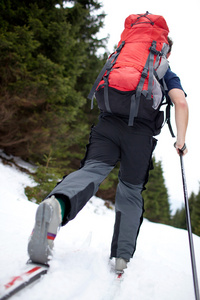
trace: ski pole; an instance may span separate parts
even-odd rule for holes
[[[187,190],[185,173],[184,169],[183,158],[183,153],[184,152],[180,151],[180,159],[182,176],[183,186],[184,196],[185,204],[186,216],[186,220],[188,232],[190,249],[191,263],[192,267],[193,279],[195,295],[195,299],[198,300],[200,300],[199,289],[198,284],[198,280],[196,266],[194,249],[192,233],[190,216],[189,207],[188,195]]]

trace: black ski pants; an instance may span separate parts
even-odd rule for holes
[[[143,199],[141,194],[148,179],[148,175],[152,159],[152,153],[156,144],[156,140],[143,129],[129,126],[121,119],[112,115],[100,117],[98,124],[92,128],[86,154],[80,169],[63,178],[63,179],[53,190],[48,196],[55,195],[65,196],[70,202],[70,211],[66,214],[63,225],[72,220],[88,201],[97,191],[101,183],[115,166],[117,162],[120,162],[119,181],[116,192],[116,199],[115,203],[116,217],[112,242],[111,247],[111,257],[120,257],[128,260],[132,257],[136,247],[136,241],[140,226],[142,222],[144,207]]]

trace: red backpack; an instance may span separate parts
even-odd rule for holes
[[[163,123],[165,113],[158,111],[163,103],[163,87],[160,83],[168,69],[169,65],[166,57],[169,50],[168,39],[169,30],[165,20],[162,16],[150,14],[147,12],[144,14],[133,14],[126,18],[125,23],[125,28],[121,35],[121,39],[115,52],[111,54],[96,80],[88,96],[92,101],[92,107],[94,95],[96,97],[99,107],[102,111],[124,116],[129,116],[129,126],[132,126],[135,118],[145,119],[151,121],[155,121],[160,118],[159,123]],[[169,108],[172,104],[169,98],[167,97]],[[160,124],[160,129],[163,124]]]

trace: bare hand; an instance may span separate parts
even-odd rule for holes
[[[176,142],[174,143],[174,147],[175,147],[178,154],[179,155],[183,154],[182,155],[184,156],[188,151],[188,150],[185,143],[182,145],[181,145]]]

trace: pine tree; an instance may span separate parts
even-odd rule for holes
[[[185,207],[180,208],[182,209],[177,209],[175,214],[173,216],[171,221],[171,225],[177,228],[187,229],[186,222],[186,214]]]
[[[93,83],[105,60],[105,57],[98,57],[97,50],[101,47],[105,47],[105,39],[99,40],[95,36],[103,25],[104,14],[98,12],[102,5],[93,0],[84,0],[71,1],[71,7],[66,7],[66,1],[58,0],[0,0],[0,7],[0,120],[0,147],[8,153],[17,155],[24,159],[30,160],[38,165],[38,170],[35,176],[38,186],[35,196],[41,198],[41,194],[47,194],[51,188],[49,183],[45,184],[45,178],[54,183],[64,175],[78,168],[85,152],[85,146],[87,142],[91,124],[97,119],[96,113],[90,114],[86,104],[86,98]],[[50,159],[46,166],[46,157]]]
[[[164,179],[163,174],[162,166],[160,161],[156,162],[154,157],[153,159],[154,169],[155,170],[150,171],[149,180],[146,186],[146,190],[143,194],[144,200],[144,206],[145,210],[144,217],[145,217],[149,220],[154,222],[158,222],[166,224],[169,224],[170,220],[170,207],[168,197],[167,188],[166,188]]]
[[[64,7],[63,1],[49,0],[45,1],[37,0],[32,1],[20,0],[0,0],[0,61],[1,65],[0,74],[0,145],[6,152],[18,155],[25,159],[42,162],[44,155],[53,155],[52,163],[62,166],[63,161],[66,167],[71,164],[76,166],[81,154],[89,131],[89,126],[82,108],[86,102],[86,95],[89,91],[89,83],[93,82],[103,62],[96,54],[97,49],[103,45],[105,41],[98,41],[95,35],[103,24],[104,15],[95,15],[94,11],[102,6],[96,1],[75,1],[71,8]],[[86,69],[90,76],[86,76]],[[94,61],[90,62],[92,57]]]
[[[198,234],[196,235],[200,236],[200,188],[198,193],[195,198],[193,193],[193,197],[191,213],[191,221],[192,229],[193,233]],[[191,197],[190,198],[191,200]]]
[[[200,236],[200,189],[197,195],[195,195],[193,191],[188,199],[189,203],[189,210],[191,222],[192,232]],[[185,206],[181,207],[183,208],[177,210],[175,214],[172,218],[171,225],[178,228],[187,229],[186,218],[186,213]]]

